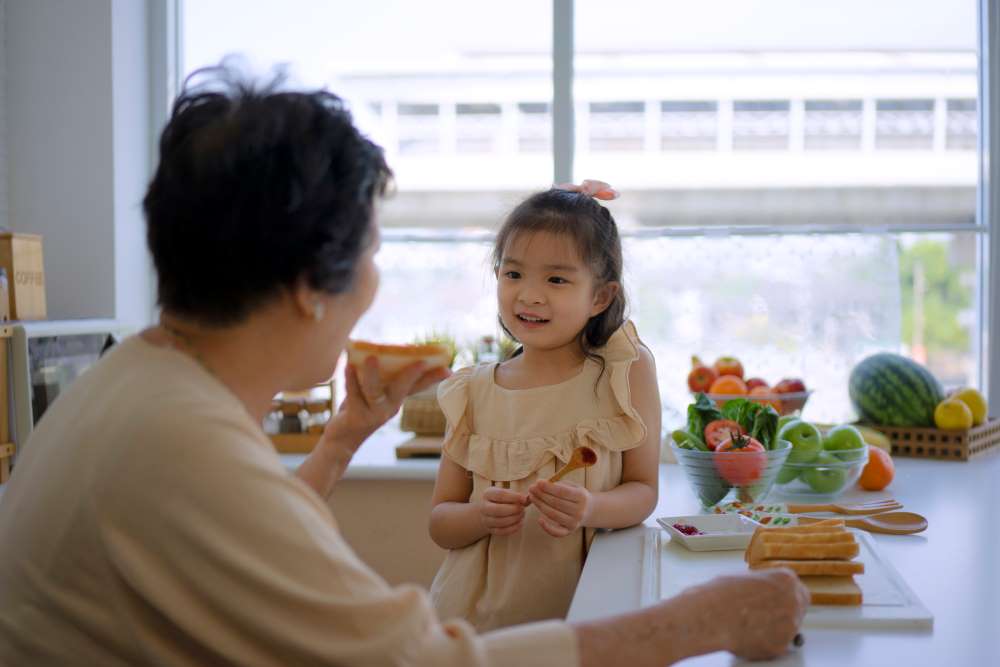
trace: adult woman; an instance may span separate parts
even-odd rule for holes
[[[158,325],[124,342],[81,378],[50,408],[20,455],[0,512],[0,664],[241,664],[575,664],[578,660],[659,664],[694,653],[727,648],[747,656],[773,655],[786,646],[802,615],[802,591],[788,572],[724,580],[635,615],[575,628],[556,621],[477,637],[463,622],[443,624],[433,616],[423,591],[407,586],[392,589],[358,560],[341,538],[324,500],[363,440],[397,410],[404,395],[442,378],[416,364],[382,387],[374,360],[347,373],[347,398],[308,459],[293,477],[287,473],[258,425],[274,393],[329,378],[351,329],[372,301],[378,282],[373,258],[379,242],[372,209],[390,174],[379,149],[358,134],[339,99],[331,95],[256,89],[217,69],[203,88],[188,83],[161,138],[159,165],[144,202],[163,315]]]

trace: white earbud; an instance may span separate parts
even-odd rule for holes
[[[325,307],[323,303],[317,300],[314,305],[313,315],[314,321],[318,322],[322,320],[325,314]]]

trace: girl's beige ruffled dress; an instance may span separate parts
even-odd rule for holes
[[[481,364],[458,371],[439,387],[438,398],[448,424],[442,452],[468,471],[474,483],[470,503],[480,499],[485,489],[496,484],[523,493],[538,479],[548,477],[570,459],[573,449],[586,445],[598,452],[596,465],[571,473],[562,481],[581,485],[593,492],[608,491],[621,483],[622,452],[642,444],[647,430],[631,401],[628,377],[631,364],[638,359],[639,340],[633,323],[627,321],[598,352],[606,364],[587,358],[579,375],[558,384],[515,391],[498,386],[494,378],[496,363]],[[509,536],[488,536],[467,547],[450,551],[431,586],[431,594],[441,619],[463,617],[481,631],[537,620],[566,617],[595,530],[581,528],[562,538],[551,537],[537,524],[538,510],[530,505],[521,531]]]

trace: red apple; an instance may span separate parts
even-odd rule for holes
[[[773,391],[776,393],[800,393],[806,391],[806,387],[803,381],[797,378],[784,378],[773,387]]]
[[[693,392],[707,392],[716,379],[716,373],[712,368],[702,365],[697,365],[690,372],[687,379],[689,389]]]
[[[753,378],[746,379],[745,382],[749,390],[753,391],[752,390],[758,387],[768,388],[769,386],[767,382],[761,378],[757,377],[751,377]]]
[[[718,376],[727,375],[734,375],[742,379],[744,375],[744,370],[740,361],[734,357],[728,356],[724,356],[717,359],[713,365],[713,367]]]

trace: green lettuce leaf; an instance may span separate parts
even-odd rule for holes
[[[700,392],[695,395],[695,401],[688,406],[687,413],[688,418],[685,430],[690,436],[695,437],[701,445],[700,449],[708,450],[704,442],[704,428],[710,422],[722,418],[722,414],[708,396]]]

